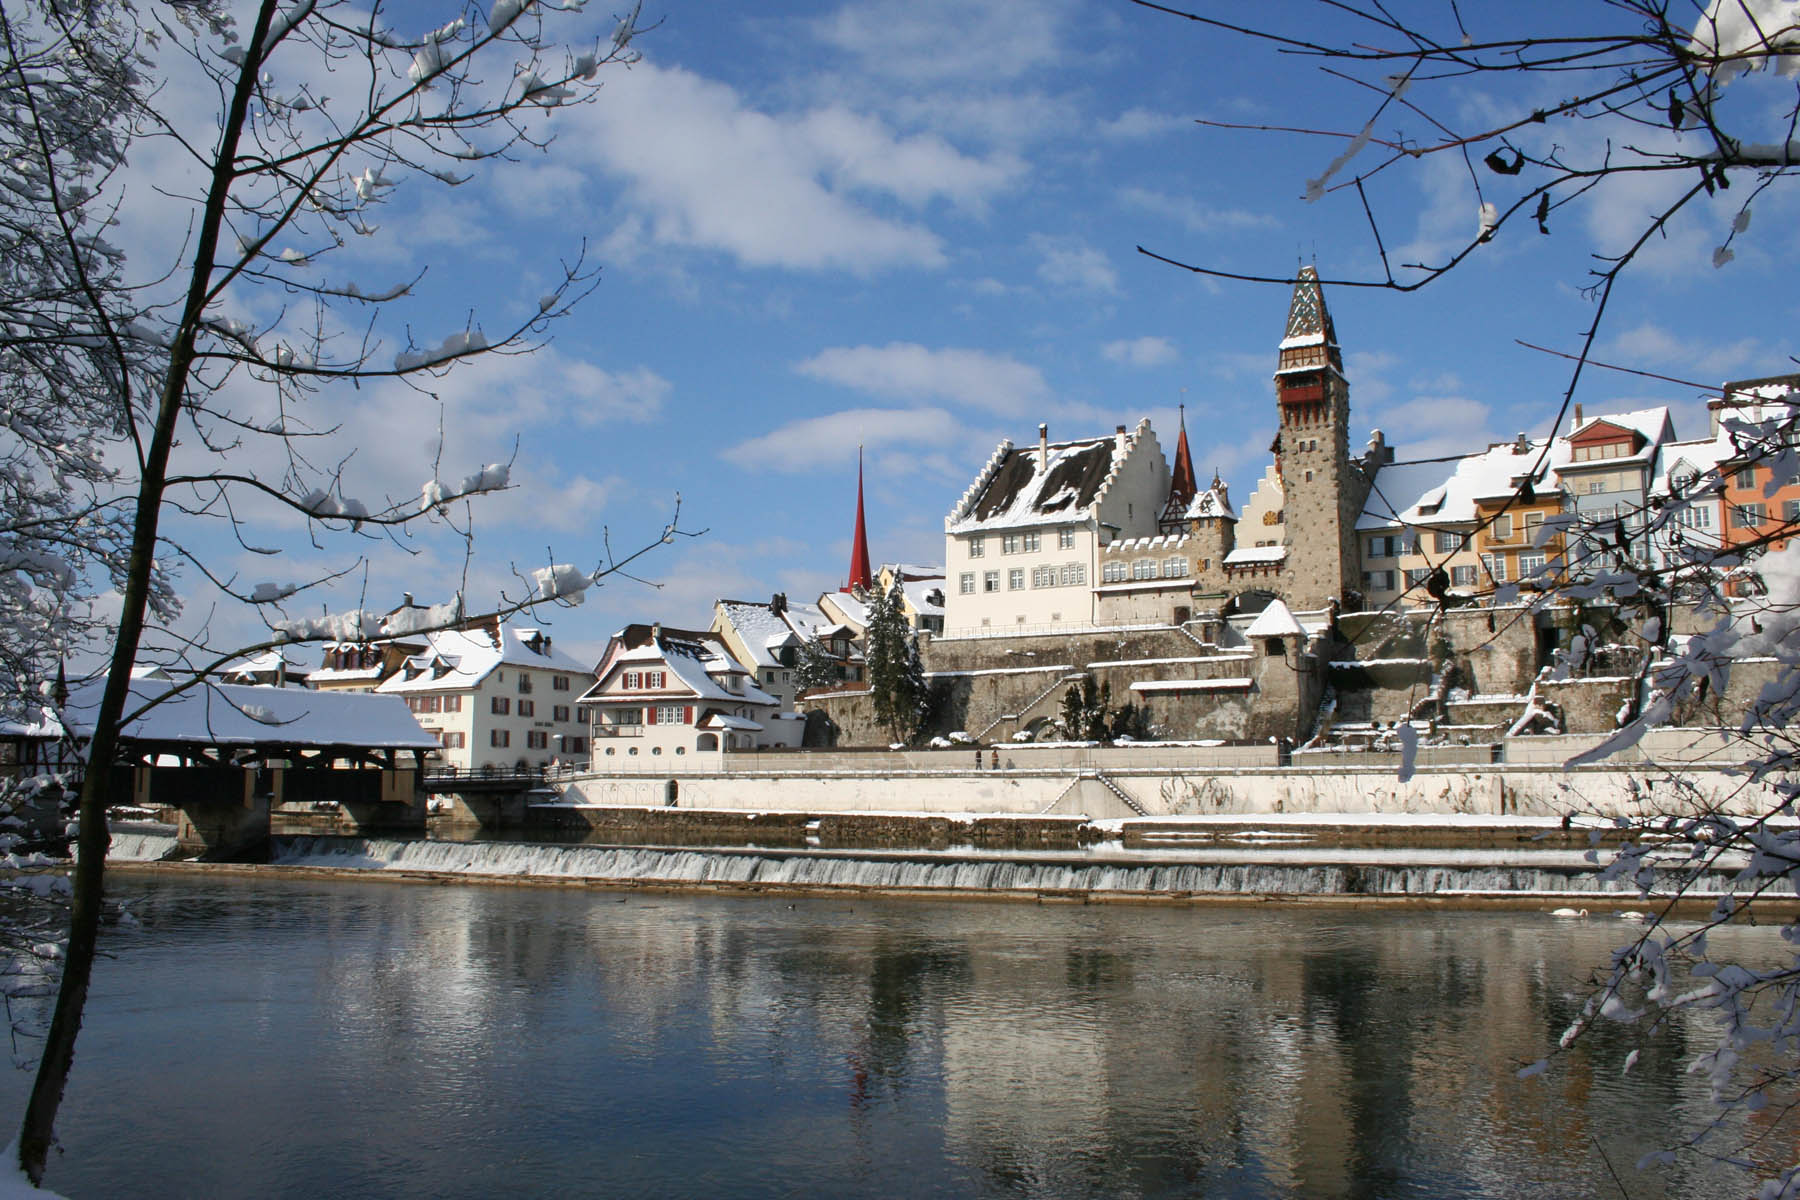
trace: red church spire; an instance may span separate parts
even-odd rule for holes
[[[1183,509],[1196,493],[1197,489],[1185,427],[1185,405],[1180,408],[1180,430],[1172,472],[1169,499],[1170,510]]]
[[[842,590],[848,592],[855,588],[870,589],[873,584],[867,540],[864,514],[862,450],[859,445],[857,504],[851,561],[848,581]]]

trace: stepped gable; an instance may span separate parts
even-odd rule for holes
[[[1104,499],[1116,482],[1120,472],[1141,440],[1147,436],[1152,436],[1150,419],[1144,416],[1139,422],[1134,431],[1128,435],[1124,435],[1124,426],[1119,426],[1114,438],[1106,439],[1109,449],[1107,460],[1108,468],[1104,478],[1091,499],[1079,507],[1085,508],[1088,504]],[[1109,451],[1116,447],[1116,455]]]
[[[1014,448],[1010,439],[1003,439],[946,519],[946,528],[964,519],[976,503],[985,493],[996,474]]]

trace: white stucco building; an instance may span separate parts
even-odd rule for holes
[[[799,745],[805,721],[790,713],[783,714],[779,700],[757,684],[750,670],[735,660],[717,634],[635,623],[613,636],[597,669],[594,684],[578,699],[590,712],[594,766],[604,769],[609,759],[674,759],[691,753]]]
[[[1170,466],[1146,418],[1131,433],[1122,425],[1110,436],[1052,443],[1041,425],[1037,445],[1021,449],[1004,440],[946,519],[945,633],[949,636],[1093,625],[1099,548],[1117,539],[1155,536],[1170,490]]]
[[[424,635],[425,649],[405,659],[398,671],[375,688],[378,693],[403,695],[420,725],[439,739],[441,764],[460,769],[539,767],[587,759],[587,720],[576,701],[593,677],[587,668],[552,645],[552,637],[542,629],[501,624]]]

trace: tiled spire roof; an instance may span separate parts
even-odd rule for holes
[[[1196,493],[1197,489],[1185,427],[1185,405],[1181,410],[1179,437],[1172,470],[1168,506],[1170,510],[1181,510]]]
[[[867,540],[864,513],[862,452],[859,446],[857,503],[849,577],[843,590],[848,591],[858,588],[868,591],[873,584]]]
[[[1281,357],[1280,370],[1328,363],[1341,372],[1342,363],[1332,320],[1326,305],[1316,267],[1309,265],[1300,268],[1296,276],[1285,333],[1280,347]]]

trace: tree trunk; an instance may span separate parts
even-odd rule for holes
[[[105,855],[110,840],[105,816],[131,674],[143,632],[169,460],[193,362],[198,329],[205,310],[228,193],[235,178],[236,152],[274,12],[276,0],[262,0],[213,162],[208,197],[196,239],[184,312],[158,396],[154,433],[142,463],[126,587],[106,685],[88,753],[79,809],[78,860],[74,876],[70,934],[56,1005],[19,1136],[19,1163],[34,1185],[41,1184],[54,1132],[54,1123],[72,1066],[97,944]]]

